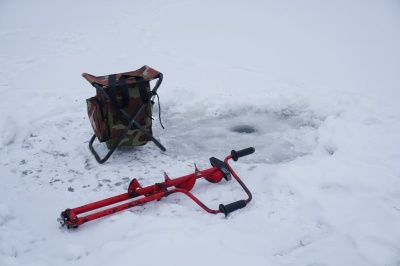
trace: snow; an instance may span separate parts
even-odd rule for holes
[[[0,171],[0,265],[121,265],[129,263],[140,265],[364,265],[400,265],[400,110],[398,102],[400,95],[400,3],[394,0],[314,1],[208,1],[182,0],[138,2],[126,1],[18,1],[2,0],[0,4]],[[94,95],[94,89],[81,76],[82,71],[98,75],[134,70],[147,64],[165,74],[159,91],[164,131],[156,119],[153,132],[168,149],[164,154],[152,142],[142,147],[117,150],[106,164],[98,165],[87,146],[92,132],[86,112],[85,99]],[[184,195],[176,195],[85,224],[74,230],[60,230],[56,220],[63,210],[125,192],[131,179],[136,178],[144,186],[162,181],[164,170],[173,178],[192,173],[195,163],[199,169],[208,169],[210,156],[222,159],[233,149],[240,149],[255,146],[256,152],[231,164],[253,194],[253,199],[247,206],[225,217],[206,213]],[[245,194],[234,181],[214,184],[199,180],[191,192],[212,208],[244,198]],[[232,129],[244,125],[254,127],[254,133],[238,133]],[[107,153],[105,145],[95,144],[101,154]]]

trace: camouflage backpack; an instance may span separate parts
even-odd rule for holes
[[[90,147],[93,154],[92,145],[95,136],[101,142],[106,142],[108,148],[113,151],[117,146],[138,146],[146,144],[150,140],[155,141],[152,135],[152,107],[153,103],[152,99],[156,95],[156,91],[162,80],[162,74],[159,72],[147,66],[143,67],[135,71],[102,76],[94,76],[83,72],[82,76],[92,84],[96,89],[96,96],[90,98],[86,100],[89,119],[95,134],[91,140]],[[159,78],[155,87],[151,90],[149,81]],[[161,146],[164,151],[166,149],[162,145],[157,142]],[[96,159],[100,159],[95,155]]]

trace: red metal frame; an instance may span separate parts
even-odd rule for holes
[[[234,207],[230,212],[243,207],[252,200],[252,196],[250,192],[227,162],[233,158],[237,160],[232,152],[232,155],[227,156],[223,162],[216,159],[219,165],[213,163],[211,168],[203,170],[199,170],[195,165],[195,172],[191,174],[174,179],[170,179],[166,173],[164,175],[165,180],[164,182],[145,187],[142,187],[136,179],[132,180],[126,193],[74,208],[61,212],[61,216],[58,220],[63,227],[65,225],[69,228],[75,228],[87,222],[131,208],[151,201],[158,200],[171,194],[180,192],[186,195],[200,206],[201,208],[210,213],[215,214],[223,212],[227,215],[227,212],[221,209],[221,204],[219,210],[210,209],[189,191],[194,187],[197,178],[204,178],[208,181],[214,183],[218,183],[224,178],[230,180],[230,173],[247,193],[248,197],[246,200],[242,200],[244,206]],[[78,217],[78,215],[121,202],[131,200],[131,201],[90,214]],[[142,198],[130,200],[138,197]]]

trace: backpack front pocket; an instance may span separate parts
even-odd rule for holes
[[[98,138],[99,142],[104,142],[108,140],[109,140],[109,132],[107,120],[107,116],[105,110],[102,105],[101,101],[96,97],[92,97],[86,100],[89,119],[92,127],[97,138]]]

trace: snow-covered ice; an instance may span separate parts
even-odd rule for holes
[[[0,266],[27,265],[185,265],[400,265],[400,74],[400,3],[395,0],[373,1],[211,1],[78,1],[58,2],[46,0],[32,1],[2,0],[0,6]],[[86,112],[85,99],[94,95],[94,89],[81,76],[82,71],[98,75],[134,70],[147,64],[165,74],[159,91],[164,131],[156,119],[154,123],[154,135],[168,148],[164,154],[152,143],[140,147],[117,150],[107,163],[99,166],[87,147],[92,131]],[[162,181],[164,170],[172,178],[194,172],[194,163],[201,169],[208,168],[211,155],[223,159],[233,149],[240,149],[254,146],[257,152],[231,164],[254,195],[248,206],[227,216],[208,214],[183,195],[176,195],[85,224],[75,230],[60,230],[56,219],[63,210],[125,192],[131,179],[136,178],[145,186]],[[244,198],[246,194],[233,181],[214,184],[199,179],[192,192],[212,208]],[[105,145],[95,144],[100,153],[107,153]],[[243,125],[252,128],[253,132],[238,132]],[[158,106],[154,105],[154,114],[158,114]]]

